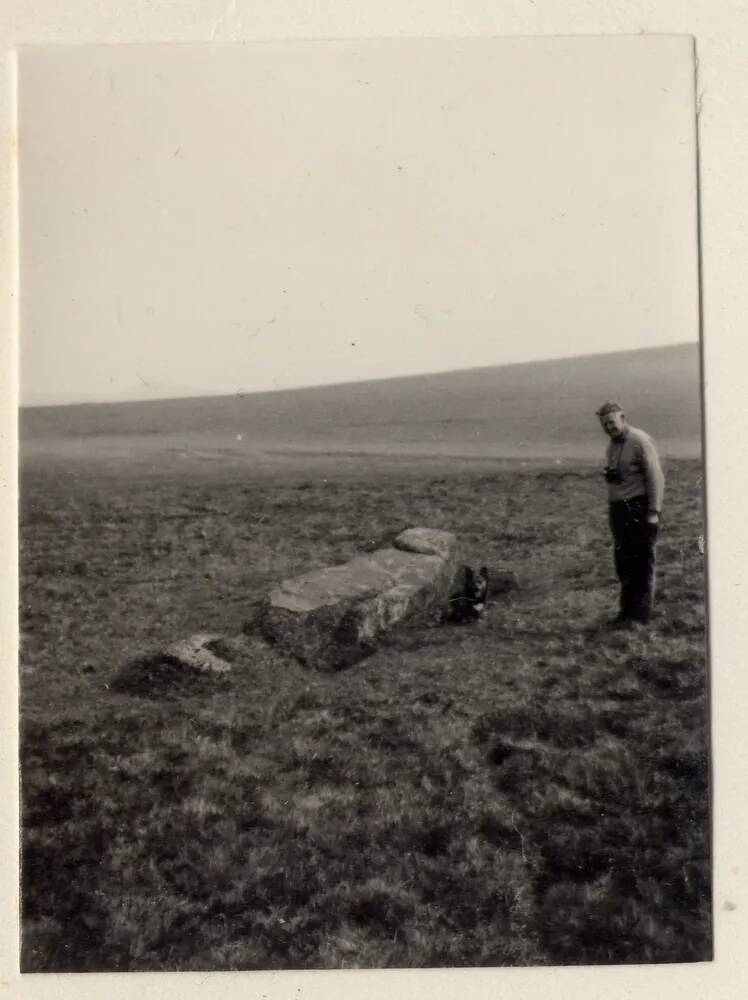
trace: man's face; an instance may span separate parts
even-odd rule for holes
[[[623,434],[625,427],[625,415],[620,411],[614,411],[603,415],[599,418],[602,427],[604,431],[610,438],[615,440],[620,438]]]

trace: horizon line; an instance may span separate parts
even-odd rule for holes
[[[632,354],[683,347],[700,347],[700,339],[681,341],[647,347],[627,348],[608,351],[556,356],[484,365],[475,365],[464,368],[446,369],[404,374],[321,383],[308,383],[271,389],[239,390],[232,392],[221,392],[207,391],[175,396],[84,400],[61,402],[18,404],[18,410],[47,409],[69,407],[116,405],[133,405],[144,403],[174,402],[195,399],[223,399],[236,396],[240,398],[326,388],[334,388],[411,379],[419,379],[443,375],[460,374],[498,368],[502,369],[592,358],[600,358],[623,354]]]

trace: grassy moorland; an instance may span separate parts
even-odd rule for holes
[[[616,599],[600,476],[590,467],[420,468],[255,476],[222,463],[126,475],[102,466],[28,461],[22,474],[22,961],[25,971],[311,968],[692,961],[711,957],[708,771],[701,492],[698,464],[670,461],[667,512],[661,535],[658,615],[649,631],[615,632],[601,628]],[[412,524],[457,530],[469,562],[516,574],[517,587],[495,597],[480,625],[400,629],[367,661],[332,676],[308,672],[253,638],[226,678],[199,685],[164,675],[122,691],[115,682],[122,664],[150,648],[202,629],[237,634],[258,598],[281,577],[347,559]]]
[[[175,452],[184,447],[193,452],[201,443],[212,452],[242,454],[248,447],[272,444],[320,450],[438,453],[479,458],[489,454],[527,458],[546,456],[586,459],[600,454],[600,431],[592,414],[604,399],[623,400],[635,422],[654,433],[661,449],[672,456],[695,457],[700,453],[699,348],[695,342],[663,347],[351,383],[228,396],[38,407],[21,410],[20,427],[26,453],[54,442],[51,454],[75,442],[84,456],[96,449],[103,457],[136,447],[141,454],[169,438]]]

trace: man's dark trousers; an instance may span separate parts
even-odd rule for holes
[[[621,584],[620,618],[645,623],[649,621],[652,610],[655,580],[655,553],[658,529],[657,524],[648,524],[648,510],[646,497],[638,497],[631,500],[610,503],[610,522],[614,543],[615,568]]]

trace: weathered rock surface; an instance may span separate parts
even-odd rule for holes
[[[456,536],[452,533],[436,529],[420,528],[411,528],[400,533],[394,540],[394,547],[400,550],[413,553],[428,555],[434,555],[446,560],[455,560],[457,555],[458,545]]]
[[[215,634],[199,633],[190,637],[176,642],[167,647],[161,655],[163,659],[188,670],[192,670],[202,673],[225,673],[231,669],[231,664],[210,648],[211,644],[219,644],[224,637]]]
[[[246,636],[225,637],[214,634],[199,633],[164,647],[136,656],[122,666],[112,683],[113,689],[125,693],[142,696],[174,696],[187,693],[209,692],[218,689],[227,683],[233,660],[241,656],[246,644]]]
[[[381,636],[402,621],[424,618],[448,600],[457,563],[457,539],[447,532],[430,532],[428,541],[421,536],[407,539],[407,543],[429,545],[443,554],[404,551],[400,548],[386,548],[358,557],[343,565],[323,568],[285,581],[269,595],[259,622],[260,630],[264,637],[288,651],[303,663],[321,669],[337,669],[355,662],[372,652]]]

